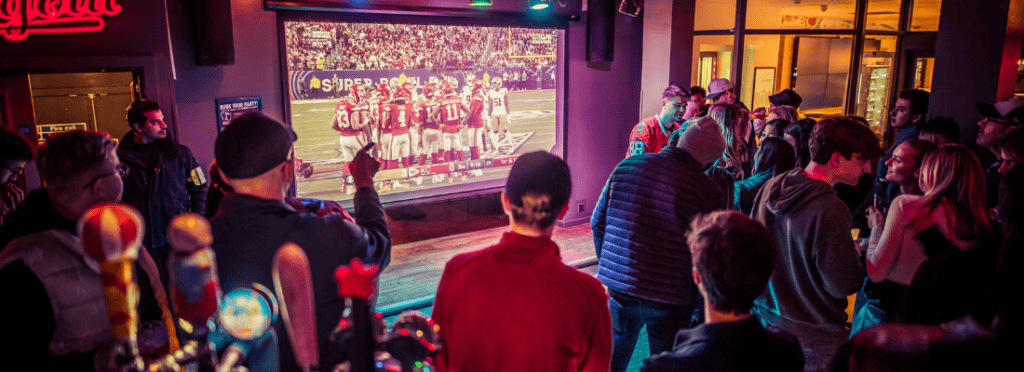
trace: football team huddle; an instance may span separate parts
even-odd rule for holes
[[[492,157],[515,152],[509,129],[508,92],[500,77],[477,79],[470,75],[466,79],[469,83],[458,93],[456,79],[433,80],[421,86],[408,81],[400,84],[395,78],[392,83],[381,83],[376,87],[353,84],[349,86],[347,95],[336,104],[332,128],[340,133],[340,148],[344,162],[350,162],[358,151],[371,141],[378,144],[375,152],[383,170],[438,164],[466,160],[464,150],[468,147],[470,160]],[[481,175],[482,171],[477,168],[466,176]],[[465,133],[469,143],[463,144],[463,132]]]

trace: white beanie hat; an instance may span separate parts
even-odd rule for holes
[[[681,137],[677,146],[688,153],[703,166],[706,166],[721,158],[726,148],[726,143],[721,128],[717,122],[709,116],[705,116],[698,121],[695,125],[692,125],[683,132]]]

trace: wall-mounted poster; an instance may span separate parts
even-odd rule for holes
[[[750,101],[752,108],[765,107],[769,107],[769,96],[775,93],[775,86],[776,68],[772,67],[756,67],[754,73],[754,80],[751,100]]]
[[[217,114],[218,132],[219,134],[230,122],[234,118],[250,112],[262,112],[262,102],[260,97],[254,98],[216,99]]]

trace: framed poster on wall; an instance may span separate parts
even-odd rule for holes
[[[751,108],[765,107],[769,107],[769,96],[775,93],[775,87],[776,67],[756,67],[754,73],[754,78],[751,101]]]
[[[246,113],[253,112],[262,112],[262,100],[258,97],[250,98],[215,99],[217,115],[218,133],[222,132],[225,127],[229,124],[231,120]]]

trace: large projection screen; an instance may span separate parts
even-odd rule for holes
[[[565,33],[553,28],[465,25],[343,22],[316,20],[288,19],[282,21],[290,121],[299,138],[295,144],[295,156],[314,169],[309,177],[297,176],[297,197],[345,201],[352,199],[354,188],[345,163],[353,150],[371,141],[377,144],[373,152],[383,166],[375,179],[375,187],[385,203],[430,199],[501,187],[515,158],[536,150],[561,154],[558,125],[561,121],[556,104],[561,84],[559,42]],[[445,83],[452,87],[445,93]]]

